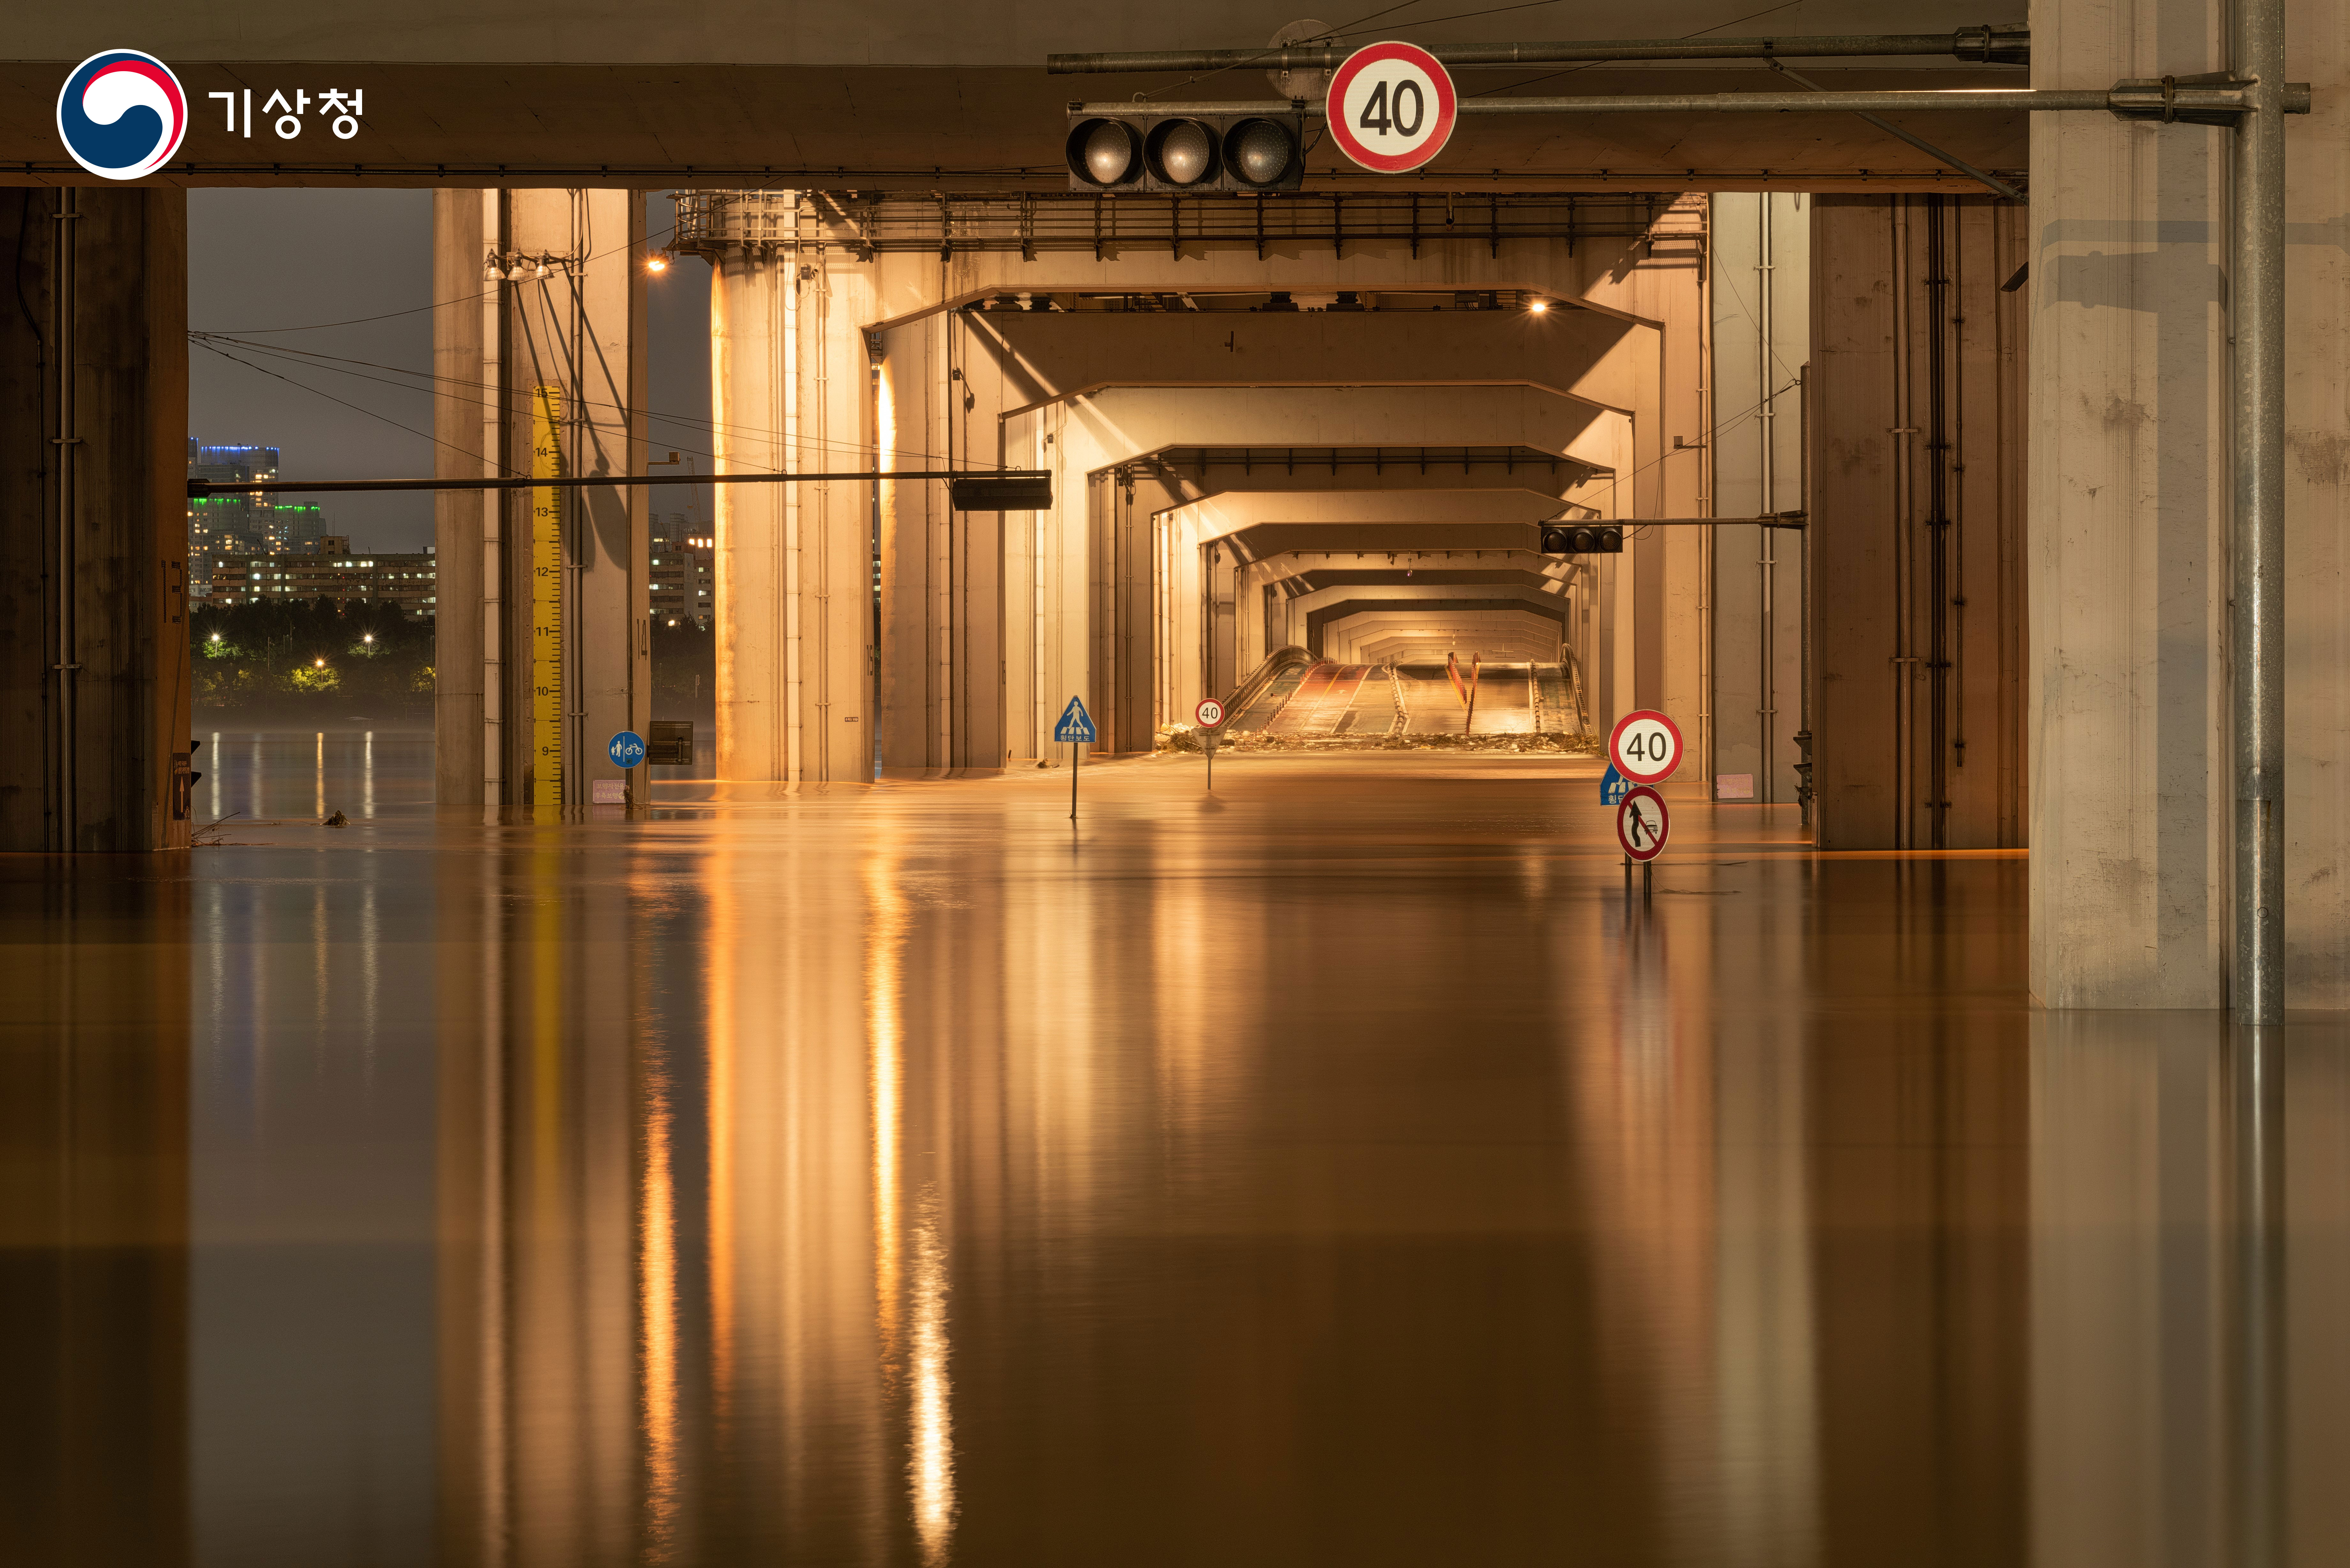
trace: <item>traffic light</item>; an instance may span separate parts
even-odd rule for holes
[[[1072,109],[1066,150],[1072,191],[1093,194],[1127,193],[1262,192],[1299,189],[1303,183],[1303,118],[1294,114],[1240,114],[1140,119],[1083,115]]]
[[[1541,550],[1543,554],[1572,556],[1622,553],[1624,530],[1619,526],[1582,524],[1545,524],[1541,528]]]

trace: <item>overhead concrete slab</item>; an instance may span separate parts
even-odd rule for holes
[[[827,7],[654,0],[627,5],[556,6],[510,0],[452,7],[392,4],[324,8],[282,0],[224,7],[114,0],[11,16],[10,63],[0,67],[0,182],[89,183],[59,147],[48,115],[68,68],[98,49],[131,47],[157,55],[179,72],[196,113],[165,182],[200,184],[474,184],[789,183],[846,188],[1063,189],[1066,103],[1174,87],[1183,75],[1055,77],[1043,69],[1049,52],[1261,45],[1282,18],[1233,3],[1180,8],[917,1]],[[1467,188],[1540,181],[1581,188],[1962,189],[1964,177],[1855,117],[1690,114],[1557,119],[1467,116],[1423,185]],[[1781,91],[1770,71],[1743,65],[1714,69],[1536,69],[1468,73],[1469,92]],[[1567,7],[1521,11],[1503,23],[1511,37],[1690,35],[1721,28],[1742,15],[1737,6],[1682,1],[1638,16]],[[232,131],[211,91],[363,90],[364,123],[348,141],[311,119],[295,139]],[[2024,116],[1952,113],[1904,117],[1904,123],[1964,159],[2005,170],[2024,164]],[[1910,59],[1807,70],[1828,87],[2018,85],[2019,70]],[[1906,32],[1985,22],[1978,6],[1849,5],[1813,25]],[[1478,12],[1419,26],[1400,16],[1386,25],[1424,43],[1492,41],[1498,19]],[[1312,184],[1367,189],[1387,182],[1348,165],[1326,139],[1307,158]],[[1263,73],[1232,71],[1201,85],[1218,98],[1273,101]]]

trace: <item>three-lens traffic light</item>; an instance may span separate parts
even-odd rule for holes
[[[1624,530],[1619,526],[1582,524],[1545,524],[1541,528],[1541,550],[1543,554],[1572,556],[1622,553]]]
[[[1094,194],[1122,193],[1264,192],[1299,189],[1303,185],[1302,117],[1292,115],[1180,116],[1151,119],[1087,116],[1071,111],[1066,157],[1073,191]]]

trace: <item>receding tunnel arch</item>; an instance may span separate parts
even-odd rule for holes
[[[1409,618],[1431,624],[1468,613],[1501,612],[1540,619],[1555,627],[1555,639],[1564,639],[1567,611],[1562,607],[1518,597],[1452,597],[1417,599],[1368,596],[1341,600],[1308,612],[1305,649],[1317,658],[1324,657],[1325,633],[1331,624],[1347,618],[1373,614]]]

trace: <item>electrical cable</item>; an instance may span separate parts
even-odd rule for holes
[[[201,346],[222,357],[317,396],[433,442],[477,461],[488,461],[482,454],[473,452],[374,411],[295,379],[255,364],[213,344],[197,339]],[[514,475],[514,470],[507,469],[507,474]],[[505,464],[498,463],[498,467],[504,468]]]
[[[230,343],[251,353],[291,359],[300,364],[422,395],[441,397],[482,407],[502,406],[486,397],[469,397],[459,391],[442,391],[342,368],[350,364],[477,392],[486,392],[484,383],[306,350],[260,344],[223,335],[190,332],[190,338],[210,348],[217,342]],[[638,410],[644,418],[716,434],[733,434],[796,448],[867,456],[878,450],[868,444],[838,441],[822,442],[805,438],[786,441],[779,432],[651,410]],[[629,412],[626,405],[590,399],[572,400],[581,406]],[[891,448],[889,456],[919,458],[927,462],[939,461],[939,454]],[[715,459],[712,452],[681,447],[680,452]]]

